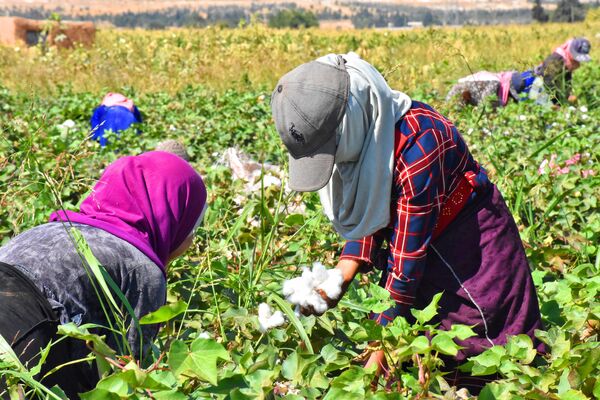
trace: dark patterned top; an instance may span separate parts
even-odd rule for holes
[[[396,158],[393,181],[391,205],[391,217],[389,226],[368,237],[346,243],[340,258],[364,261],[371,266],[378,266],[387,269],[387,281],[383,283],[398,306],[374,317],[379,323],[385,324],[399,315],[408,315],[410,307],[414,302],[416,291],[425,268],[429,244],[442,206],[452,194],[461,179],[466,178],[474,189],[473,197],[487,189],[489,184],[485,170],[474,160],[465,143],[454,125],[428,105],[414,100],[411,109],[396,125],[395,154]],[[383,242],[387,242],[387,248],[382,250]]]
[[[471,80],[464,82],[459,82],[453,85],[446,98],[446,101],[455,101],[462,106],[469,105],[477,106],[488,100],[490,101],[490,105],[497,106],[499,103],[497,99],[500,86],[500,82],[491,80]],[[496,101],[492,102],[493,97],[496,97]]]
[[[558,53],[553,53],[544,60],[543,63],[536,68],[535,73],[543,77],[546,90],[548,90],[550,97],[554,103],[565,103],[572,92],[572,73],[566,66],[564,59]]]
[[[55,222],[35,227],[16,236],[0,249],[0,261],[17,267],[37,286],[48,300],[61,323],[73,322],[77,324],[92,323],[107,326],[107,320],[90,279],[63,223]],[[95,256],[104,267],[128,300],[138,318],[161,307],[166,302],[166,281],[161,269],[137,248],[125,241],[98,228],[79,224],[73,224],[83,235]],[[140,339],[136,329],[130,327],[128,334],[128,341],[134,354],[140,355]],[[157,332],[158,326],[146,325],[142,327],[144,347],[145,350]],[[101,332],[107,335],[107,341],[113,348],[118,349],[114,336],[107,332]],[[74,354],[73,357],[82,357],[86,354]]]

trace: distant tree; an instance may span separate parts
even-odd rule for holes
[[[581,21],[585,19],[586,11],[585,7],[577,0],[561,0],[553,14],[552,20],[556,22],[572,22]]]
[[[399,27],[406,26],[408,22],[408,17],[406,14],[397,12],[393,17],[391,22],[394,27]]]
[[[543,23],[548,21],[549,20],[549,16],[545,11],[542,5],[542,4],[541,0],[535,0],[534,5],[532,9],[532,19],[536,21],[541,22]]]
[[[429,10],[424,13],[422,21],[424,27],[425,26],[440,25],[440,21],[434,16],[434,14]]]
[[[319,22],[313,12],[297,9],[291,10],[282,10],[273,15],[269,19],[269,26],[276,28],[287,28],[314,27],[319,25]]]

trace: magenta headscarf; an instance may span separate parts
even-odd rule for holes
[[[57,211],[50,216],[50,221],[69,221],[93,226],[106,231],[132,244],[146,255],[164,271],[171,253],[180,246],[193,231],[202,215],[206,203],[207,195],[206,188],[200,175],[186,161],[173,154],[154,150],[140,155],[120,158],[108,166],[88,197],[81,204],[79,212],[67,211]]]

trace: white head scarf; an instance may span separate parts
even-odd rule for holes
[[[338,137],[333,174],[327,185],[319,193],[324,212],[332,222],[337,232],[347,239],[354,240],[368,236],[389,224],[391,195],[394,160],[394,127],[397,121],[410,109],[412,101],[406,94],[391,89],[381,74],[371,65],[362,59],[355,53],[351,52],[342,56],[346,62],[346,68],[350,76],[350,94],[345,115],[338,129]],[[330,54],[316,60],[326,64],[337,65],[337,55]]]

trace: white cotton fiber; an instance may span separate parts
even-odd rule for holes
[[[330,300],[335,300],[341,295],[343,280],[342,271],[335,269],[328,270],[321,262],[314,262],[312,270],[304,266],[301,276],[290,280],[286,280],[283,284],[282,292],[288,301],[296,306],[296,312],[298,315],[300,307],[312,307],[317,313],[321,314],[328,310],[328,305],[317,289],[322,290]]]
[[[314,285],[317,286],[327,280],[328,276],[328,271],[326,267],[321,263],[316,261],[313,265],[313,270],[312,272]]]
[[[279,310],[273,313],[270,306],[265,303],[261,303],[258,308],[258,318],[261,332],[267,332],[269,329],[283,325],[285,323],[285,319],[283,313]]]
[[[303,273],[303,276],[289,280],[284,282],[284,288],[283,293],[286,298],[293,304],[298,304],[304,306],[306,305],[305,300],[310,294],[313,290],[313,287],[311,285],[312,279],[309,275],[308,280]]]
[[[281,326],[286,323],[285,322],[285,318],[282,312],[278,310],[273,313],[273,315],[269,318],[269,322],[270,328],[273,328]]]
[[[318,288],[324,291],[328,298],[333,300],[337,300],[341,294],[343,282],[343,276],[341,270],[337,269],[332,269],[327,271],[327,279],[318,286]]]

